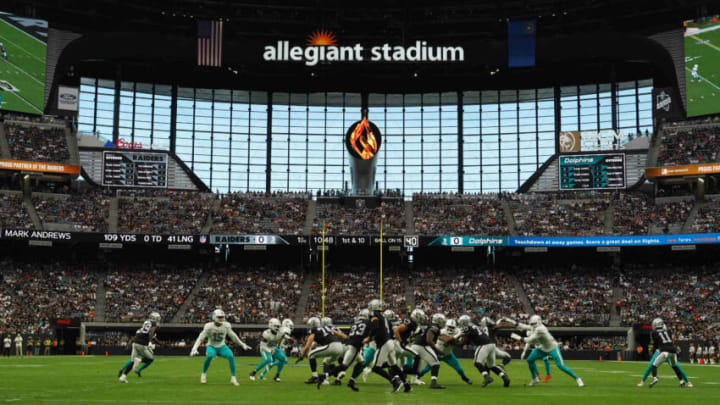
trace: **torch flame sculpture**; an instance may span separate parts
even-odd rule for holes
[[[345,143],[350,156],[350,161],[353,189],[355,195],[373,194],[375,183],[375,178],[376,158],[382,143],[380,131],[375,124],[368,120],[367,114],[367,110],[363,108],[363,114],[362,119],[351,125],[346,134]]]

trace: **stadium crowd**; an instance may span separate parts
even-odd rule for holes
[[[716,126],[704,127],[700,126],[686,129],[668,129],[664,135],[657,163],[667,166],[681,165],[716,162],[720,161],[720,126]]]
[[[381,220],[383,227],[383,234],[388,235],[400,235],[406,233],[405,224],[406,226],[404,203],[400,198],[390,200],[383,200],[379,207],[373,208],[360,207],[351,209],[331,204],[318,204],[316,217],[313,223],[312,233],[318,235],[322,233],[323,222],[325,225],[325,233],[331,235],[345,234],[350,235],[356,235],[379,234]]]
[[[611,195],[606,193],[569,193],[565,194],[551,193],[541,194],[515,194],[512,199],[511,206],[518,234],[522,236],[578,236],[601,235],[605,234],[604,223],[605,212],[610,204]]]
[[[701,233],[709,233],[720,232],[720,221],[717,219],[720,218],[720,201],[713,201],[706,204],[699,208],[693,226],[693,231]]]
[[[308,200],[311,196],[306,193],[229,193],[221,196],[219,204],[212,212],[214,233],[262,233],[285,234],[300,234],[304,229]]]
[[[129,198],[123,197],[119,199],[119,216],[118,231],[125,232],[159,234],[195,234],[199,233],[208,220],[208,216],[215,197],[213,194],[207,194],[188,192],[176,192],[168,191],[164,197],[135,197]]]
[[[23,204],[23,198],[22,194],[3,194],[0,198],[0,225],[7,227],[27,229],[32,229],[33,227],[32,221]]]
[[[200,290],[182,319],[183,323],[201,323],[209,321],[210,315],[214,309],[221,308],[225,311],[228,321],[236,323],[266,323],[270,317],[285,318],[294,318],[297,306],[302,290],[304,277],[302,273],[293,269],[282,269],[269,266],[263,266],[248,268],[231,266],[226,268],[216,269],[209,272]]]
[[[15,124],[5,124],[5,131],[11,155],[14,159],[27,161],[48,162],[55,162],[60,163],[67,162],[70,158],[69,150],[64,129],[58,128],[43,128],[35,126],[31,126]]]
[[[609,303],[612,296],[612,280],[606,269],[594,269],[590,267],[573,265],[569,268],[540,266],[534,267],[526,267],[516,270],[516,274],[536,313],[540,315],[549,326],[607,326],[610,314],[610,308]]]
[[[110,200],[108,196],[99,189],[91,189],[84,193],[74,193],[64,198],[52,198],[45,196],[33,195],[32,200],[33,204],[40,219],[43,224],[51,223],[71,225],[73,231],[96,232],[106,232],[108,227],[107,219],[109,215],[109,208]]]
[[[435,194],[423,193],[425,194],[413,194],[412,202],[415,220],[415,230],[417,234],[434,235],[508,235],[508,230],[503,208],[496,194],[476,194],[441,193]]]
[[[413,291],[416,306],[430,313],[440,312],[454,318],[466,313],[481,316],[487,315],[494,316],[507,316],[517,319],[526,319],[529,315],[520,302],[515,285],[508,273],[502,271],[472,268],[437,267],[411,272]]]
[[[377,270],[372,271],[367,266],[345,266],[339,269],[326,273],[325,287],[326,291],[325,315],[331,318],[337,323],[351,323],[358,309],[365,306],[369,300],[380,297],[379,286],[379,274]],[[403,315],[407,313],[406,293],[405,288],[407,279],[394,269],[388,268],[384,270],[383,281],[383,300],[389,308]],[[313,316],[322,316],[322,281],[318,274],[310,286],[306,313],[306,317]]]
[[[165,322],[170,321],[194,287],[202,273],[202,268],[195,265],[157,265],[136,264],[132,265],[115,265],[106,273],[104,281],[105,293],[105,319],[109,322],[136,322],[143,321],[151,311],[158,311]]]

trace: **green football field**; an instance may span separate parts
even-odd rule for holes
[[[687,111],[688,116],[694,116],[710,114],[720,112],[720,29],[710,30],[685,37],[685,71],[686,77]],[[691,71],[694,64],[698,64],[698,73],[701,78],[701,81],[692,81]],[[705,29],[715,27],[720,27],[720,22],[712,24],[705,24],[700,28]]]
[[[0,94],[2,98],[0,109],[37,114],[41,114],[43,110],[44,87],[45,83],[46,44],[5,21],[0,18],[0,42],[4,44],[8,57],[8,61],[0,57]]]
[[[56,356],[52,357],[0,358],[0,403],[37,404],[200,404],[311,404],[332,403],[355,404],[468,404],[485,403],[494,405],[545,404],[576,405],[607,404],[720,404],[720,366],[682,365],[696,387],[680,388],[672,370],[666,365],[659,368],[660,382],[653,388],[635,386],[647,364],[634,362],[567,361],[568,365],[584,380],[586,387],[578,388],[573,380],[552,366],[552,380],[534,387],[523,386],[529,379],[526,363],[515,359],[507,368],[512,381],[510,388],[504,388],[499,378],[487,388],[480,387],[481,377],[468,360],[463,360],[463,366],[475,385],[467,386],[447,365],[440,368],[440,382],[448,387],[444,390],[431,390],[424,386],[416,386],[412,393],[390,394],[389,385],[373,374],[366,383],[359,381],[360,392],[353,392],[344,386],[325,386],[320,390],[302,383],[310,375],[306,361],[296,366],[293,358],[283,372],[281,383],[268,380],[251,382],[246,376],[260,358],[237,357],[238,388],[230,385],[227,361],[216,358],[208,372],[208,384],[199,384],[199,376],[203,361],[203,357],[159,357],[139,378],[131,373],[128,384],[120,384],[116,378],[117,371],[125,361],[125,357],[98,357]],[[545,368],[538,363],[542,374]]]

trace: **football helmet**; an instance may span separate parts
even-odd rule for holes
[[[282,326],[281,322],[277,319],[275,318],[271,318],[268,323],[268,326],[271,331],[275,332],[279,331],[280,327]]]
[[[155,322],[158,323],[161,321],[161,317],[159,313],[157,312],[152,312],[151,314],[150,312],[149,318],[150,320]]]
[[[375,312],[382,311],[383,307],[383,306],[382,302],[378,299],[374,299],[370,301],[368,305],[368,309],[371,313]]]
[[[457,329],[457,322],[453,319],[448,319],[446,322],[445,327],[447,331],[450,335],[454,335]]]
[[[282,321],[282,326],[287,328],[292,331],[294,328],[294,324],[292,320],[288,318],[287,318]]]
[[[653,318],[652,325],[653,330],[660,329],[661,329],[665,327],[664,321],[660,318],[659,317],[654,319]]]
[[[445,327],[446,323],[446,318],[443,314],[437,313],[432,316],[431,321],[432,325],[437,326],[435,327],[441,328]]]
[[[388,309],[383,312],[383,317],[388,320],[390,321],[394,321],[396,319],[396,315],[392,310]]]
[[[423,310],[421,309],[415,309],[411,312],[410,317],[410,319],[414,322],[418,324],[422,324],[426,321],[427,317]]]
[[[219,309],[215,309],[212,314],[212,320],[217,324],[221,324],[226,321],[225,320],[225,314],[223,310]]]
[[[491,326],[495,324],[489,317],[482,317],[480,321],[480,326],[484,328]]]
[[[319,318],[315,317],[312,317],[308,319],[307,323],[310,328],[317,328],[321,326],[321,321]]]
[[[368,309],[364,308],[360,310],[358,314],[358,319],[363,320],[369,320],[370,316],[370,312]]]
[[[529,319],[529,325],[534,328],[538,327],[538,326],[542,325],[542,320],[540,316],[538,315],[532,315]]]
[[[333,326],[333,322],[331,318],[327,317],[323,317],[321,320],[321,325],[324,327],[329,327]]]
[[[459,327],[464,328],[465,328],[469,327],[472,321],[471,322],[471,317],[468,315],[461,315],[458,319],[457,323]]]

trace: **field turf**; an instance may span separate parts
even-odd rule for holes
[[[687,116],[697,116],[720,112],[720,29],[709,31],[685,37],[685,67],[687,102]],[[691,70],[696,63],[698,66],[698,70],[701,80],[692,82]],[[702,27],[707,28],[711,26],[720,26],[720,22],[713,24],[707,24]]]
[[[1,109],[36,114],[41,114],[43,110],[44,87],[45,83],[46,44],[26,33],[0,18],[0,42],[4,44],[8,55],[8,61],[0,57],[0,81],[5,81],[18,91],[4,91],[0,89],[2,96],[2,102]]]
[[[447,386],[447,390],[430,390],[425,386],[415,386],[412,393],[389,394],[389,386],[376,375],[371,375],[367,383],[359,382],[360,392],[353,392],[344,386],[325,386],[320,390],[302,383],[310,375],[307,360],[295,367],[293,358],[285,369],[280,383],[269,380],[251,382],[247,376],[259,358],[237,357],[237,375],[241,386],[230,386],[227,360],[216,358],[208,372],[208,383],[202,386],[198,381],[204,357],[158,357],[139,379],[133,372],[128,376],[129,384],[120,384],[115,375],[127,358],[123,356],[101,357],[56,356],[50,357],[0,358],[0,403],[40,404],[304,404],[338,403],[349,404],[475,404],[482,403],[495,405],[546,404],[572,405],[611,404],[640,404],[651,405],[674,404],[720,404],[720,366],[683,365],[695,388],[680,388],[672,371],[666,364],[659,369],[661,380],[653,389],[635,387],[647,363],[626,362],[568,361],[568,365],[584,380],[586,387],[578,388],[573,380],[552,366],[552,379],[535,387],[526,387],[529,377],[526,362],[515,360],[507,367],[513,384],[505,389],[499,379],[485,389],[480,386],[480,375],[467,359],[461,363],[475,384],[468,387],[448,366],[441,366],[440,381]],[[540,371],[544,374],[543,364],[538,364]]]

